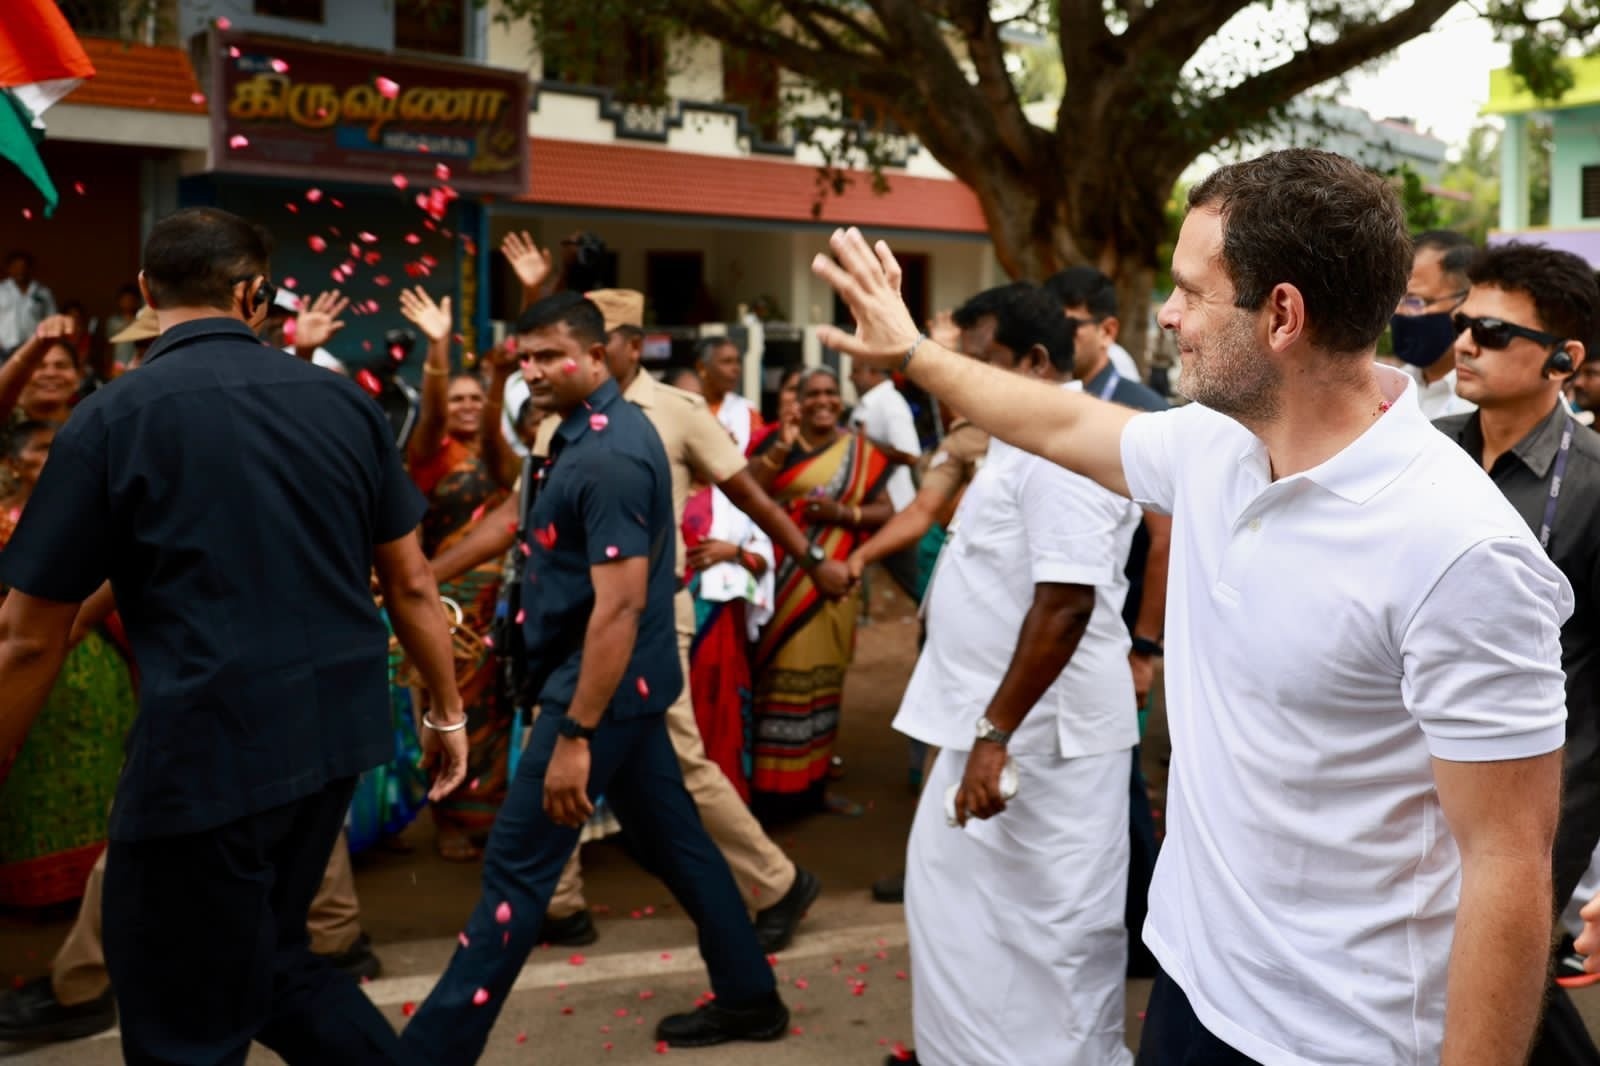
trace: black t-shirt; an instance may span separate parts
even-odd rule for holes
[[[140,671],[140,705],[110,821],[113,839],[133,840],[205,830],[291,801],[392,758],[386,666],[387,634],[369,590],[374,545],[398,539],[415,529],[426,504],[410,482],[381,411],[354,383],[262,344],[239,320],[220,318],[188,322],[163,333],[141,366],[85,399],[55,438],[39,484],[0,563],[0,580],[35,597],[64,602],[82,600],[109,576]]]
[[[540,473],[541,483],[522,528],[526,552],[523,637],[528,656],[528,682],[545,712],[564,713],[575,695],[586,631],[595,600],[591,567],[640,556],[648,560],[648,590],[629,664],[607,711],[615,721],[663,713],[677,697],[684,683],[678,655],[674,605],[677,526],[672,505],[670,468],[659,435],[641,410],[624,400],[614,380],[607,380],[577,409],[563,419],[551,442],[551,457]]]

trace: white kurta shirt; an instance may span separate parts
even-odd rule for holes
[[[851,415],[851,427],[862,431],[869,440],[886,445],[908,455],[915,456],[921,454],[921,446],[910,406],[890,380],[886,379],[861,395]],[[904,509],[916,495],[916,488],[910,471],[905,465],[895,464],[886,486],[888,495],[896,512]]]
[[[19,346],[33,335],[39,324],[46,318],[57,313],[55,300],[50,290],[35,280],[24,290],[8,277],[0,280],[0,356]]]
[[[934,746],[964,751],[973,747],[976,720],[984,713],[1010,663],[1038,582],[1094,586],[1095,603],[1088,626],[1065,669],[1038,701],[1011,741],[1009,751],[1075,757],[1131,748],[1138,740],[1134,692],[1128,660],[1130,638],[1120,616],[1128,586],[1123,567],[1141,514],[1130,501],[1056,465],[993,439],[987,457],[963,497],[927,595],[927,639],[893,725],[897,730]]]
[[[1475,404],[1459,396],[1456,391],[1457,374],[1454,367],[1437,381],[1431,383],[1425,382],[1423,368],[1407,365],[1399,368],[1412,378],[1417,387],[1417,402],[1422,412],[1430,421],[1450,415],[1470,412],[1477,409]]]
[[[1460,855],[1440,809],[1430,759],[1468,762],[1518,759],[1555,751],[1564,744],[1565,707],[1558,629],[1573,609],[1572,590],[1497,488],[1454,442],[1431,428],[1405,375],[1380,365],[1379,380],[1394,405],[1351,445],[1311,471],[1272,481],[1265,445],[1236,422],[1199,405],[1135,417],[1123,431],[1121,459],[1135,500],[1173,515],[1165,673],[1173,754],[1165,841],[1152,884],[1145,940],[1212,1034],[1266,1066],[1419,1065],[1439,1063],[1449,962],[1459,891]]]

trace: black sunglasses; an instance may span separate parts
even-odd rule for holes
[[[1489,350],[1502,350],[1509,346],[1513,338],[1520,337],[1532,340],[1546,346],[1565,344],[1566,339],[1554,334],[1529,328],[1492,317],[1473,317],[1457,312],[1452,317],[1452,323],[1457,335],[1470,330],[1474,342],[1478,347]]]

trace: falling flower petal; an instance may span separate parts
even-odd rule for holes
[[[901,980],[907,980],[907,973],[903,970],[897,970],[895,974],[896,979]]]
[[[603,1050],[608,1052],[612,1050],[614,1045],[610,1042],[605,1042],[602,1046]]]
[[[214,23],[217,28],[222,31],[228,31],[231,27],[231,21],[225,17],[217,17]]]
[[[655,1049],[655,1053],[663,1055],[668,1053],[669,1047],[666,1041],[662,1040],[656,1041]]]
[[[519,625],[524,624],[526,617],[526,610],[520,608],[515,618],[515,623]]]
[[[320,188],[313,187],[307,189],[304,195],[307,202],[316,203],[322,199],[324,194]]]
[[[651,990],[645,989],[647,990],[641,990],[638,994],[638,998],[643,1001],[653,999],[656,994]]]
[[[400,93],[400,87],[398,83],[389,78],[380,76],[375,81],[375,85],[380,95],[388,99],[393,99]]]
[[[291,276],[283,278],[281,283],[284,288],[289,290],[293,290],[297,288],[297,280]]]
[[[236,150],[245,148],[249,145],[249,141],[247,137],[241,134],[236,134],[229,138],[229,147]]]
[[[798,977],[794,979],[793,983],[796,988],[803,991],[809,988],[809,983],[807,979],[803,977]]]
[[[311,235],[308,239],[308,245],[312,251],[320,253],[327,249],[327,241],[319,235]]]
[[[897,1040],[893,1043],[892,1050],[892,1056],[897,1061],[911,1061],[912,1054],[902,1042]]]
[[[381,381],[369,369],[362,369],[357,374],[357,382],[362,389],[375,397],[382,393],[383,387]]]
[[[561,1007],[560,1013],[565,1016],[569,1016],[574,1014],[574,1009],[571,1005]]]
[[[519,1032],[516,1038],[516,1043],[520,1045],[526,1043],[528,1038],[527,1034],[525,1031]]]
[[[285,340],[291,344],[294,342],[298,327],[297,319],[291,318],[285,321],[283,325],[283,335]]]
[[[337,198],[330,197],[330,202],[332,206],[338,209],[342,209],[345,206],[343,202]]]
[[[235,46],[231,46],[228,50],[229,57],[236,59],[240,57],[240,50]]]
[[[435,167],[435,175],[440,181],[448,180],[451,176],[451,171],[449,166],[444,163],[437,163]]]
[[[512,918],[512,911],[508,901],[502,901],[497,907],[495,913],[495,919],[500,924],[508,924]]]
[[[85,184],[81,181],[73,182],[73,188],[76,193],[81,196],[86,194],[86,189]]]
[[[197,91],[190,95],[190,102],[198,106],[204,106],[207,101],[205,94]]]
[[[409,184],[409,180],[404,174],[396,173],[391,178],[391,183],[398,189],[403,190],[407,188]]]
[[[592,431],[599,432],[605,430],[609,424],[609,420],[608,416],[600,412],[596,412],[589,417],[589,424]]]
[[[406,243],[413,245],[419,244],[421,241],[421,237],[415,233],[409,233],[405,235],[404,239]]]
[[[614,1013],[616,1017],[623,1018],[627,1017],[630,1012],[627,1008],[617,1008]]]
[[[417,1008],[417,1004],[411,1001],[403,1002],[401,1009],[402,1013],[405,1017],[411,1017],[415,1012]]]
[[[386,275],[378,275],[372,279],[374,284],[380,287],[386,287],[391,284],[391,279]]]
[[[585,964],[585,957],[581,954],[574,954],[568,960],[570,965],[575,966],[581,966]]]
[[[280,58],[273,58],[270,62],[270,66],[276,73],[281,74],[287,73],[289,69],[289,64],[284,60]]]
[[[648,698],[649,694],[649,687],[647,682],[642,676],[636,680],[636,689],[641,697]]]
[[[661,959],[664,961],[670,961],[672,958],[672,954],[669,952],[663,952],[661,955]]]
[[[475,992],[473,996],[472,1001],[475,1006],[481,1006],[488,1002],[490,995],[486,989],[480,987]]]
[[[620,551],[618,547],[614,545],[606,546],[605,553],[607,558],[614,559],[620,555]]]

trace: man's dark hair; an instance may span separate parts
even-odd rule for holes
[[[1111,279],[1094,267],[1078,266],[1062,270],[1045,281],[1041,287],[1058,299],[1062,308],[1085,307],[1097,322],[1109,317],[1117,317],[1118,305],[1115,286]]]
[[[625,339],[630,340],[643,337],[645,332],[643,328],[629,323],[624,323],[615,327],[611,332],[619,335]]]
[[[737,349],[737,343],[725,335],[703,337],[695,343],[695,362],[696,366],[706,364],[718,350],[729,345]]]
[[[144,246],[143,269],[153,306],[160,310],[181,307],[232,309],[235,285],[242,281],[248,283],[268,272],[269,247],[261,230],[239,216],[213,207],[191,207],[173,213],[155,223]]]
[[[1286,283],[1297,287],[1305,302],[1308,340],[1327,351],[1342,353],[1366,352],[1384,331],[1407,284],[1413,260],[1413,248],[1401,203],[1387,179],[1338,154],[1296,147],[1218,169],[1188,192],[1188,207],[1218,210],[1223,224],[1222,263],[1235,288],[1235,307],[1252,311],[1260,309],[1275,285]]]
[[[53,433],[55,428],[49,423],[37,420],[24,420],[11,426],[7,432],[5,458],[18,459],[31,440],[39,433]]]
[[[1594,272],[1584,259],[1572,253],[1529,242],[1509,242],[1483,249],[1469,267],[1467,276],[1471,283],[1528,295],[1532,300],[1543,330],[1565,339],[1579,341],[1588,348],[1593,345],[1600,306],[1600,290]],[[1533,323],[1516,323],[1527,327]]]
[[[556,293],[537,302],[525,309],[515,323],[515,333],[522,335],[564,323],[573,337],[583,345],[604,344],[606,336],[603,314],[595,304],[580,293],[568,290]]]
[[[24,249],[14,249],[7,253],[4,260],[4,265],[8,267],[14,261],[21,260],[27,264],[31,269],[36,263],[35,256],[30,252]]]
[[[1434,250],[1441,253],[1439,264],[1441,272],[1465,288],[1468,283],[1468,270],[1477,254],[1478,248],[1470,238],[1455,231],[1438,229],[1425,231],[1415,236],[1413,243],[1415,254],[1425,250]]]
[[[993,316],[995,320],[995,340],[1007,347],[1021,360],[1035,344],[1044,345],[1052,365],[1058,372],[1071,374],[1075,364],[1074,335],[1063,314],[1061,301],[1042,289],[1023,281],[982,291],[953,312],[953,321],[963,329],[973,328],[983,318]]]

